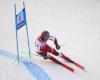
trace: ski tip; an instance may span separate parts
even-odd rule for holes
[[[85,69],[86,68],[81,65],[75,62],[74,63],[75,65],[80,68],[80,69],[85,70]]]
[[[76,71],[73,69],[74,68],[69,67],[68,69],[72,72]]]
[[[70,71],[74,73],[76,71],[73,69]]]
[[[88,70],[84,68],[83,72],[84,70],[84,72],[88,72]]]
[[[73,72],[74,73],[76,73],[75,69]]]
[[[85,69],[82,65],[80,68],[85,71]]]

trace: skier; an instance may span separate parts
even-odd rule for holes
[[[36,39],[35,44],[36,49],[36,53],[40,55],[45,59],[48,59],[58,64],[59,64],[72,72],[74,72],[74,69],[70,67],[59,61],[55,58],[49,54],[47,53],[50,53],[56,56],[58,56],[71,63],[75,65],[81,69],[84,70],[85,68],[76,62],[67,57],[63,54],[57,51],[56,50],[56,49],[59,50],[60,49],[60,45],[59,45],[56,37],[52,36],[51,36],[49,32],[45,30],[45,31],[42,32],[40,36]],[[47,42],[49,40],[53,41],[56,47],[57,48],[55,49],[48,45]]]
[[[35,42],[36,52],[37,53],[43,57],[44,59],[48,59],[49,57],[49,60],[51,56],[47,53],[50,53],[56,56],[58,56],[68,61],[72,62],[69,58],[64,55],[65,54],[60,53],[53,48],[47,44],[48,39],[49,40],[53,41],[57,50],[61,49],[60,48],[60,45],[59,45],[56,37],[52,36],[51,36],[49,32],[45,30],[45,32],[44,30],[36,40]]]

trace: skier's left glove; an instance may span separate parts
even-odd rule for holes
[[[48,59],[48,56],[46,55],[42,57],[45,59]]]
[[[58,51],[60,48],[60,47],[57,43],[56,48]]]
[[[46,59],[47,59],[51,56],[50,53],[45,54],[47,55],[43,55],[43,58]]]

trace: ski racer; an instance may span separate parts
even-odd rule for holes
[[[71,60],[66,57],[64,54],[60,53],[57,50],[59,50],[61,48],[60,45],[58,44],[57,38],[53,36],[50,35],[50,33],[47,30],[43,31],[40,35],[40,36],[39,35],[35,42],[36,53],[42,56],[44,59],[48,59],[50,56],[48,53],[50,53],[56,56],[58,56],[66,60]],[[55,50],[54,48],[47,44],[47,42],[49,40],[53,41],[56,48]],[[56,50],[56,49],[58,49]]]

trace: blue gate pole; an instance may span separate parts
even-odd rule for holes
[[[19,57],[19,53],[18,42],[18,37],[17,30],[17,26],[16,13],[16,3],[15,5],[15,17],[16,29],[16,38],[17,50],[17,59],[19,64],[20,60]]]
[[[27,25],[26,16],[26,10],[25,12],[25,16],[26,26],[27,38],[28,44],[29,54],[29,58],[31,58],[30,46],[29,39],[28,29]],[[23,1],[24,10],[25,9],[25,5]]]

